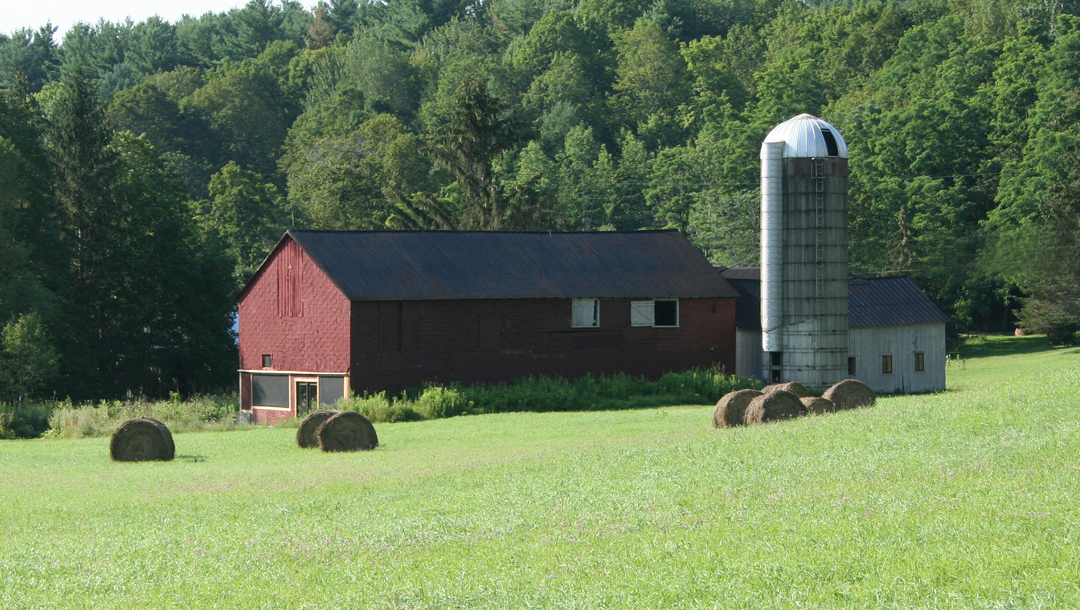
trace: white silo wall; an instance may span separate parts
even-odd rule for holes
[[[764,142],[760,151],[761,164],[761,303],[762,349],[767,352],[780,352],[784,351],[782,334],[783,316],[783,190],[783,158],[784,142]]]
[[[847,377],[848,294],[847,281],[847,159],[831,158],[784,158],[783,231],[783,380],[795,380],[812,387],[825,388]]]

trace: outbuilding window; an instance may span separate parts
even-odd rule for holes
[[[856,356],[848,356],[848,375],[852,376],[856,376]]]
[[[262,357],[262,368],[272,368],[272,355],[264,354]]]
[[[584,299],[572,299],[572,327],[578,328],[599,327],[599,299],[588,298]]]
[[[881,370],[882,374],[893,374],[893,364],[891,355],[882,355],[882,361]]]
[[[923,372],[925,369],[925,360],[923,352],[914,352],[914,370],[917,372]]]
[[[648,326],[659,327],[679,327],[679,304],[677,299],[655,299],[644,301],[631,301],[631,326],[640,327]]]

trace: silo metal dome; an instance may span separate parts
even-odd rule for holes
[[[848,158],[848,149],[845,141],[838,130],[828,122],[809,114],[804,113],[783,122],[772,129],[765,139],[764,143],[783,142],[785,146],[782,154],[782,158],[818,158],[831,157]]]

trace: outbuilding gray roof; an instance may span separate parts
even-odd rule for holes
[[[563,233],[419,231],[317,231],[289,230],[283,240],[293,238],[351,301],[550,298],[616,298],[647,297],[698,298],[737,297],[737,293],[679,231],[591,232]]]
[[[849,327],[854,328],[943,323],[948,322],[948,318],[919,288],[908,276],[876,278],[849,278]],[[737,301],[737,327],[749,330],[760,330],[760,270],[756,267],[733,267],[720,269],[720,273],[739,294]]]

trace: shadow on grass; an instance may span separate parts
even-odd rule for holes
[[[192,463],[205,462],[207,458],[202,455],[176,455],[175,458],[183,461]]]
[[[1048,351],[1053,349],[1044,335],[1024,336],[1020,337],[1004,335],[997,336],[996,335],[970,337],[959,349],[960,358],[973,359],[988,357],[1029,354]]]

